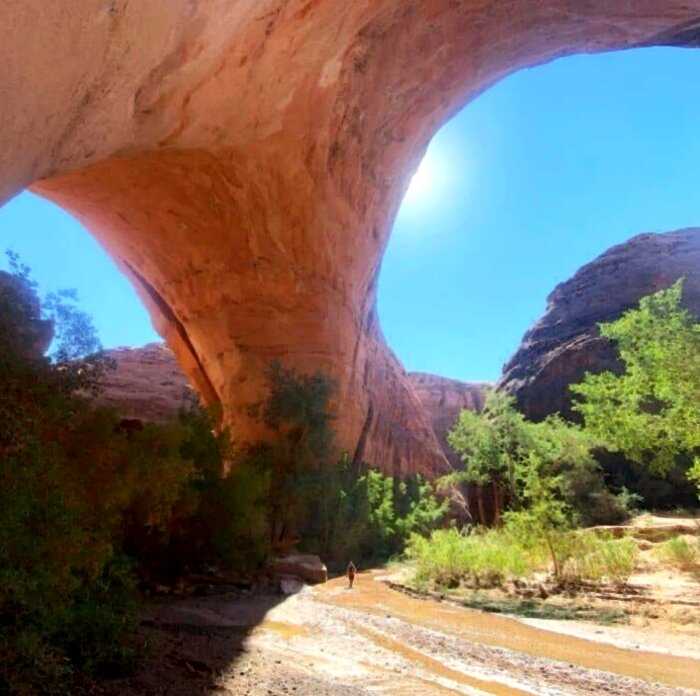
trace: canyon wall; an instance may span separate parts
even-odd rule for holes
[[[197,402],[197,396],[178,364],[173,352],[165,345],[160,343],[153,343],[137,348],[119,348],[106,351],[106,355],[115,367],[107,371],[101,385],[101,389],[96,399],[96,404],[117,410],[122,417],[147,422],[163,422],[177,417],[180,410],[185,409]]]
[[[161,422],[176,417],[181,408],[186,408],[196,401],[196,395],[179,366],[172,351],[164,344],[154,343],[138,348],[119,348],[105,352],[115,367],[107,373],[96,401],[100,405],[114,408],[125,418],[136,419],[146,422]],[[421,411],[426,414],[444,455],[453,467],[459,464],[458,459],[447,443],[446,436],[462,409],[479,411],[483,407],[486,390],[490,385],[483,383],[467,383],[426,373],[408,373],[408,381],[413,391],[412,397],[419,401]],[[442,469],[435,471],[423,471],[431,477],[446,471]]]
[[[487,391],[492,385],[488,383],[469,383],[421,372],[409,372],[408,378],[416,393],[421,403],[429,415],[436,436],[448,461],[453,468],[461,468],[460,458],[450,447],[447,441],[447,435],[454,425],[459,415],[462,410],[481,411],[484,405]]]
[[[618,371],[622,369],[614,345],[599,334],[598,323],[616,320],[626,311],[637,306],[641,297],[671,286],[678,278],[685,277],[682,304],[700,319],[700,227],[661,234],[642,234],[610,249],[582,268],[570,279],[556,287],[547,300],[546,312],[525,335],[517,351],[504,368],[498,387],[514,395],[520,408],[528,418],[538,420],[558,411],[569,418],[572,414],[568,386],[581,380],[586,372]]]
[[[548,0],[174,0],[164,3],[139,3],[126,0],[5,0],[0,17],[0,203],[28,186],[74,214],[104,246],[135,286],[186,374],[208,403],[221,406],[224,419],[241,441],[265,436],[264,425],[250,417],[249,405],[264,397],[266,366],[275,359],[303,371],[324,370],[338,382],[337,419],[340,442],[356,456],[393,473],[442,471],[449,465],[402,367],[384,343],[376,315],[376,278],[400,198],[433,133],[465,103],[508,73],[568,54],[655,45],[697,46],[700,38],[700,0],[633,0],[629,2]]]

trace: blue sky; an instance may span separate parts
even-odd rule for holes
[[[700,159],[700,51],[673,49],[639,49],[630,52],[568,58],[511,76],[472,102],[437,134],[401,208],[383,265],[379,289],[379,313],[387,340],[408,369],[432,372],[466,380],[492,380],[515,349],[527,327],[542,314],[548,292],[610,246],[639,233],[700,225],[699,165]],[[76,221],[47,202],[24,193],[0,209],[0,246],[14,249],[30,264],[42,289],[77,287],[84,308],[93,315],[104,346],[137,345],[158,339],[142,306],[128,283],[97,244]]]

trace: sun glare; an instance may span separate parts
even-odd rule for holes
[[[432,150],[428,150],[411,180],[404,198],[404,203],[413,203],[426,202],[432,198],[439,197],[445,182],[446,175],[444,163],[438,155]]]

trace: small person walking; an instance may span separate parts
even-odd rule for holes
[[[357,569],[352,561],[350,561],[347,567],[348,587],[352,589]]]

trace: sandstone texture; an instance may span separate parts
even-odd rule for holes
[[[519,406],[530,419],[541,419],[550,413],[560,412],[567,417],[572,415],[568,386],[581,380],[586,372],[618,371],[622,368],[613,344],[599,335],[598,324],[616,319],[626,311],[637,306],[641,297],[670,286],[680,277],[685,277],[682,304],[700,319],[700,227],[661,234],[642,234],[612,248],[582,268],[569,280],[557,286],[548,298],[546,313],[525,335],[518,350],[506,365],[498,387],[516,396]]]
[[[428,413],[435,433],[446,457],[453,468],[461,468],[459,456],[451,449],[447,441],[447,435],[454,425],[461,410],[482,411],[487,391],[492,385],[488,383],[468,383],[431,374],[418,372],[410,372],[408,377],[421,403]]]
[[[337,423],[341,444],[358,457],[394,473],[443,471],[449,465],[404,371],[385,344],[376,317],[376,279],[398,204],[434,132],[471,98],[512,71],[569,54],[653,45],[693,46],[700,44],[700,0],[586,0],[263,0],[171,0],[159,3],[122,0],[5,0],[0,13],[0,203],[27,187],[57,203],[84,223],[130,278],[186,374],[208,404],[218,405],[239,441],[258,439],[267,433],[248,407],[265,396],[265,368],[273,358],[302,371],[325,370],[338,382]]]
[[[97,400],[98,404],[114,408],[124,417],[149,422],[161,422],[175,417],[182,408],[186,408],[196,401],[197,396],[177,362],[175,355],[165,344],[154,343],[138,348],[119,348],[107,351],[107,356],[114,363],[114,369],[108,371]],[[427,418],[446,458],[452,466],[458,465],[458,459],[448,446],[446,436],[462,409],[480,411],[483,407],[486,391],[491,385],[487,383],[467,383],[426,373],[414,372],[407,375],[414,396],[418,399],[421,411]],[[405,440],[410,442],[410,434]]]
[[[197,401],[197,396],[178,364],[172,351],[164,344],[154,343],[138,348],[120,348],[107,351],[107,357],[113,361],[114,369],[107,371],[97,403],[117,410],[123,418],[152,422],[161,422],[176,417],[179,411],[190,406]]]

